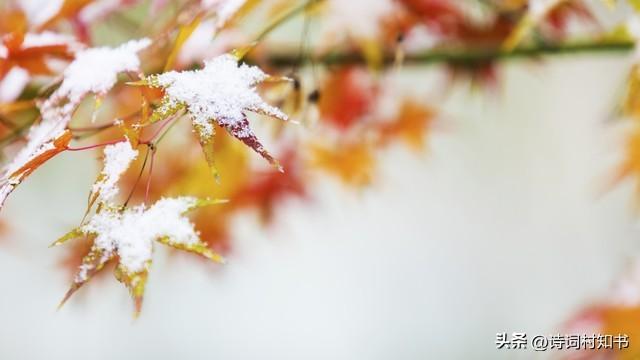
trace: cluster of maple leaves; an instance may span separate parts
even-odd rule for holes
[[[468,51],[508,51],[530,37],[541,44],[562,43],[574,18],[592,24],[596,21],[582,1],[498,0],[472,2],[489,15],[476,20],[461,2],[449,0],[380,0],[372,1],[312,0],[292,5],[291,1],[223,0],[141,2],[133,0],[58,0],[40,8],[11,0],[0,12],[0,144],[7,159],[0,188],[1,201],[43,163],[63,152],[104,150],[104,170],[96,179],[83,225],[56,241],[56,246],[74,239],[63,263],[76,274],[66,299],[107,264],[116,264],[116,277],[129,288],[139,310],[150,263],[147,242],[140,249],[122,234],[104,226],[121,226],[138,235],[215,260],[232,249],[231,221],[239,212],[254,211],[267,226],[287,199],[310,200],[312,177],[326,173],[357,189],[374,182],[379,154],[393,144],[405,144],[415,151],[426,151],[427,135],[438,119],[438,112],[426,99],[395,92],[392,76],[401,64],[404,56],[444,48]],[[278,68],[269,57],[271,45],[261,38],[294,14],[320,19],[336,17],[334,28],[318,40],[318,51],[301,46],[297,59],[311,64],[311,75],[297,64],[291,69]],[[167,197],[193,196],[174,208],[193,211],[189,224],[183,221],[183,212],[167,211],[184,230],[178,233],[138,233],[130,229],[152,217]],[[125,22],[149,38],[110,48],[95,46],[96,24],[111,20]],[[462,75],[489,85],[498,83],[495,59],[451,60],[444,63],[453,79]],[[269,18],[256,43],[236,29],[244,18],[265,7]],[[365,63],[321,66],[318,59],[335,50],[358,53]],[[84,69],[86,61],[117,55],[127,60],[111,62],[110,69]],[[127,9],[137,7],[137,12],[165,14],[157,24],[127,17]],[[633,150],[619,177],[635,172],[640,180],[637,150]],[[268,151],[251,127],[258,122],[266,126],[270,145]],[[637,82],[631,82],[627,113],[636,114]],[[107,161],[126,142],[129,146],[127,162]],[[365,11],[358,23],[339,19],[351,12]],[[91,112],[84,111],[81,105],[95,98]],[[250,113],[260,114],[283,121],[263,121]],[[273,166],[254,161],[252,150]],[[194,238],[190,223],[197,229],[198,241]],[[104,195],[118,192],[118,200]],[[77,84],[85,75],[88,85]],[[347,34],[338,42],[335,33]],[[226,199],[225,204],[206,199]],[[302,127],[306,136],[296,136]],[[181,126],[190,119],[193,126]]]

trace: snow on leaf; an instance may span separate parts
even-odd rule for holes
[[[55,99],[67,98],[71,102],[76,102],[89,93],[104,95],[115,85],[119,73],[130,71],[139,71],[140,63],[137,53],[151,45],[151,40],[144,38],[139,40],[132,40],[115,48],[103,47],[91,48],[78,53],[75,60],[70,64],[64,72],[64,79],[61,85],[52,96]]]
[[[129,167],[131,163],[138,155],[138,151],[133,149],[129,141],[125,141],[107,146],[104,150],[104,167],[97,180],[92,187],[92,193],[90,196],[90,207],[96,200],[99,204],[110,203],[118,193],[117,183],[121,176]]]
[[[218,184],[219,182],[219,173],[218,169],[216,165],[215,156],[214,142],[215,134],[215,126],[213,132],[210,136],[203,136],[203,131],[198,127],[200,126],[195,126],[196,130],[203,153],[212,175]]]
[[[22,44],[23,50],[38,48],[53,47],[51,48],[59,47],[63,47],[74,53],[83,49],[83,45],[76,40],[73,36],[71,36],[50,31],[45,31],[40,33],[29,33],[25,34]]]
[[[250,175],[252,171],[250,167],[250,154],[244,145],[236,140],[229,134],[216,126],[216,132],[215,139],[210,148],[215,157],[215,164],[220,174],[220,180],[217,185],[212,186],[211,168],[202,163],[199,143],[189,141],[182,146],[179,151],[169,151],[162,154],[162,161],[157,162],[154,166],[153,174],[153,185],[148,193],[144,186],[138,186],[130,197],[133,203],[147,199],[152,203],[164,196],[175,196],[186,193],[198,197],[210,197],[230,200],[229,204],[224,206],[211,206],[195,210],[190,217],[198,230],[201,238],[209,248],[223,254],[231,248],[230,221],[239,204],[236,194],[242,189],[247,187],[247,183],[257,178]],[[129,171],[122,178],[121,184],[122,188],[133,188],[138,179],[139,172]],[[283,156],[283,164],[288,170],[283,174],[292,176],[297,173],[294,164],[289,164],[285,152]],[[275,169],[266,169],[272,173],[276,173]],[[189,131],[186,129],[178,129],[175,131]],[[79,256],[74,257],[79,263]]]
[[[85,224],[59,239],[54,245],[59,245],[73,238],[88,236],[94,241],[91,251],[86,255],[70,289],[63,299],[62,304],[108,262],[117,258],[116,278],[127,286],[136,304],[136,313],[139,312],[147,276],[152,259],[153,243],[156,241],[175,248],[195,253],[217,262],[224,262],[222,257],[208,249],[205,243],[200,240],[199,235],[190,221],[184,214],[197,208],[224,202],[219,200],[202,200],[191,197],[182,197],[178,198],[163,198],[148,208],[142,205],[134,208],[120,210],[112,208],[106,208],[96,214]]]
[[[194,127],[201,139],[210,139],[214,134],[214,125],[216,124],[224,128],[235,137],[243,142],[271,163],[277,165],[276,161],[263,146],[252,131],[245,112],[250,111],[271,116],[285,121],[289,118],[280,110],[266,103],[256,91],[256,85],[271,78],[257,67],[244,64],[239,65],[237,59],[228,53],[205,62],[205,67],[199,70],[176,72],[174,71],[152,76],[146,80],[150,86],[164,88],[165,96],[160,107],[157,111],[159,115],[152,115],[152,121],[157,121],[173,113],[182,107],[186,107],[192,120]]]
[[[115,85],[118,73],[126,71],[134,71],[139,70],[140,62],[136,53],[151,44],[149,39],[130,41],[116,48],[101,47],[88,49],[78,53],[75,59],[64,72],[64,77],[61,85],[49,98],[40,105],[40,109],[42,120],[39,124],[32,127],[28,135],[28,143],[3,170],[3,176],[0,180],[0,207],[11,191],[29,174],[38,166],[65,149],[71,139],[71,134],[66,129],[73,113],[84,97],[90,93],[103,95]]]
[[[148,277],[148,274],[152,261],[148,259],[143,269],[135,272],[128,271],[121,263],[116,267],[115,274],[116,279],[122,283],[127,287],[134,302],[134,316],[137,318],[141,311],[143,296]]]
[[[0,208],[2,207],[8,196],[21,182],[41,165],[59,153],[66,149],[72,137],[71,133],[63,129],[62,130],[48,127],[47,124],[39,124],[31,128],[29,134],[30,141],[14,160],[5,167],[3,171],[3,176],[0,182]],[[46,139],[46,141],[41,140]]]
[[[82,258],[82,262],[75,277],[71,286],[60,303],[59,307],[63,306],[69,298],[105,266],[108,262],[112,260],[115,256],[113,252],[107,252],[93,245],[87,254]]]

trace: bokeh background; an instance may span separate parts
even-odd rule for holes
[[[444,125],[430,132],[428,151],[417,155],[398,145],[384,153],[375,183],[356,192],[331,178],[314,179],[310,201],[292,201],[281,203],[275,225],[265,230],[250,212],[234,219],[234,249],[224,267],[198,261],[157,247],[142,315],[137,321],[131,318],[130,299],[125,289],[109,276],[86,286],[60,311],[55,308],[68,286],[68,274],[58,266],[64,251],[46,246],[77,223],[86,206],[86,193],[99,169],[95,153],[65,153],[42,167],[13,194],[2,214],[9,227],[0,252],[0,359],[506,359],[553,358],[554,354],[495,350],[496,332],[556,333],[575,312],[607,294],[614,282],[637,258],[639,232],[633,184],[625,183],[612,189],[605,185],[622,154],[621,126],[611,119],[631,62],[627,56],[602,54],[547,58],[537,61],[512,60],[502,65],[501,87],[496,91],[474,91],[462,83],[442,91],[437,67],[406,67],[398,77],[404,86],[426,94],[429,102],[440,104]],[[295,24],[280,31],[279,37],[294,31]]]

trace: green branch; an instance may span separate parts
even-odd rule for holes
[[[521,58],[536,58],[548,56],[622,52],[628,52],[634,49],[634,42],[585,42],[578,43],[555,45],[540,45],[528,47],[521,47],[509,52],[502,51],[498,49],[482,50],[435,50],[414,54],[405,55],[403,63],[409,65],[423,65],[443,63],[462,65],[470,65]],[[267,58],[270,65],[278,67],[295,67],[311,61],[326,65],[365,64],[365,58],[359,53],[352,52],[350,53],[334,53],[312,59],[293,53],[273,54]],[[388,66],[396,62],[396,55],[389,53],[384,56],[384,64]]]

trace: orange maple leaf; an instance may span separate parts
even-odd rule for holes
[[[79,12],[85,7],[95,0],[64,0],[63,4],[55,14],[41,25],[39,27],[40,30],[47,29],[54,25],[58,22],[64,19],[70,19],[76,17]]]
[[[15,66],[25,69],[32,75],[52,75],[52,71],[46,61],[52,58],[65,60],[69,60],[73,59],[73,52],[66,43],[28,46],[24,44],[25,34],[20,32],[13,32],[2,37],[2,42],[7,51],[7,56],[0,58],[0,80]]]
[[[4,11],[0,10],[0,34],[6,34],[15,32],[22,33],[26,32],[28,26],[28,22],[26,16],[22,10],[18,8],[9,8]]]
[[[364,186],[371,183],[375,166],[375,160],[372,147],[366,142],[344,142],[339,143],[334,146],[315,144],[311,144],[311,165],[336,176],[342,180],[345,184],[358,187]]]
[[[24,163],[16,170],[6,175],[1,184],[0,182],[0,206],[2,206],[11,192],[34,171],[46,162],[58,154],[66,150],[68,145],[72,138],[72,133],[66,130],[52,142],[50,147]]]
[[[614,172],[609,182],[607,187],[610,188],[616,185],[622,181],[632,176],[635,180],[636,192],[639,196],[638,200],[640,205],[640,124],[634,123],[632,128],[626,140],[624,158]]]
[[[604,340],[610,343],[611,348],[607,349],[600,348],[592,349],[586,349],[582,346],[582,350],[573,352],[561,358],[569,360],[632,360],[637,359],[640,354],[640,347],[633,340],[640,336],[640,306],[609,304],[593,304],[578,313],[565,324],[565,329],[572,334],[601,334],[605,336],[611,336],[610,340]],[[626,335],[629,340],[628,347],[623,348],[619,349],[613,338],[620,335]],[[596,338],[595,346],[597,347],[598,343]]]
[[[404,141],[408,145],[415,150],[423,150],[425,146],[426,132],[434,120],[436,114],[434,110],[430,108],[411,100],[406,100],[402,105],[398,116],[392,121],[382,123],[379,128],[379,143],[383,146],[387,145],[397,139]]]
[[[628,77],[624,96],[621,105],[620,104],[622,115],[640,120],[640,65],[633,65]]]

